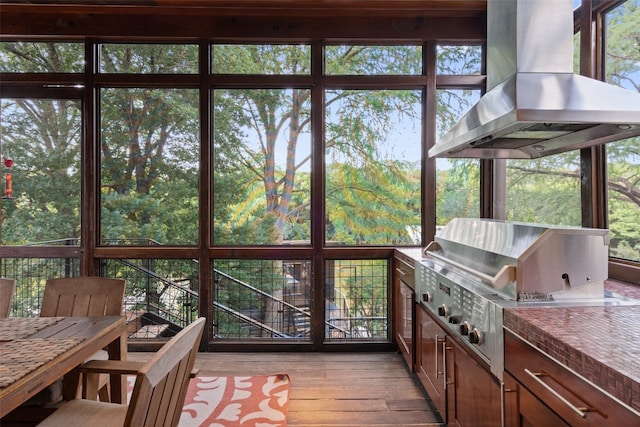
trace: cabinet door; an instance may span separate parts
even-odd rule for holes
[[[414,291],[408,286],[400,278],[396,277],[394,288],[394,295],[395,301],[394,305],[395,319],[395,338],[400,351],[404,357],[410,370],[414,372],[414,355],[413,344],[414,346],[413,331],[413,313],[415,302]]]
[[[416,309],[416,372],[425,389],[442,417],[446,418],[446,409],[445,378],[444,373],[445,367],[444,363],[445,333],[429,315],[424,308],[418,305]]]
[[[445,346],[447,367],[446,372],[447,380],[448,414],[449,426],[478,427],[484,426],[491,427],[500,427],[502,423],[501,402],[501,388],[499,383],[491,374],[452,339],[448,338]]]

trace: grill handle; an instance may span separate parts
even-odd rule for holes
[[[485,274],[465,265],[447,258],[446,257],[435,252],[441,249],[440,245],[436,242],[432,240],[422,252],[426,255],[431,256],[446,263],[482,279],[483,280],[490,283],[494,288],[501,289],[511,282],[516,280],[516,266],[512,265],[504,265],[496,275],[492,276]]]

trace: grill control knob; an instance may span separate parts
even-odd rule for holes
[[[453,315],[449,317],[449,320],[448,320],[450,324],[459,324],[460,322],[460,316]]]
[[[427,303],[432,302],[433,298],[431,293],[429,292],[427,292],[422,294],[422,301]]]
[[[470,343],[475,344],[482,344],[483,340],[483,333],[479,330],[475,328],[473,330],[469,332],[469,334],[468,338]]]
[[[459,330],[461,335],[468,335],[471,329],[471,324],[470,326],[469,322],[465,322],[461,324],[460,325]]]
[[[443,303],[443,305],[438,307],[437,310],[439,316],[444,317],[448,316],[449,312],[449,308],[445,305]]]

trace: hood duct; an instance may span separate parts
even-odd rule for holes
[[[573,13],[571,0],[487,0],[487,92],[458,123],[429,150],[429,157],[504,158],[535,158],[640,135],[640,93],[579,75],[573,74]]]

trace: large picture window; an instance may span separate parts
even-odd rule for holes
[[[310,170],[311,156],[310,119],[311,91],[306,89],[216,89],[213,94],[214,162],[213,192],[214,202],[214,217],[213,242],[217,245],[259,245],[292,243],[310,245]]]
[[[101,244],[109,245],[195,245],[198,241],[199,137],[198,110],[198,94],[196,90],[182,89],[112,89],[101,90]]]
[[[411,230],[420,225],[420,157],[421,91],[354,90],[350,91],[331,90],[326,92],[326,173],[326,242],[330,245],[403,245],[420,244]]]
[[[0,244],[5,245],[22,245],[45,244],[78,246],[81,229],[80,213],[81,199],[81,148],[82,144],[81,117],[81,104],[80,100],[54,99],[2,99],[0,127],[2,131],[2,189],[0,220]]]

